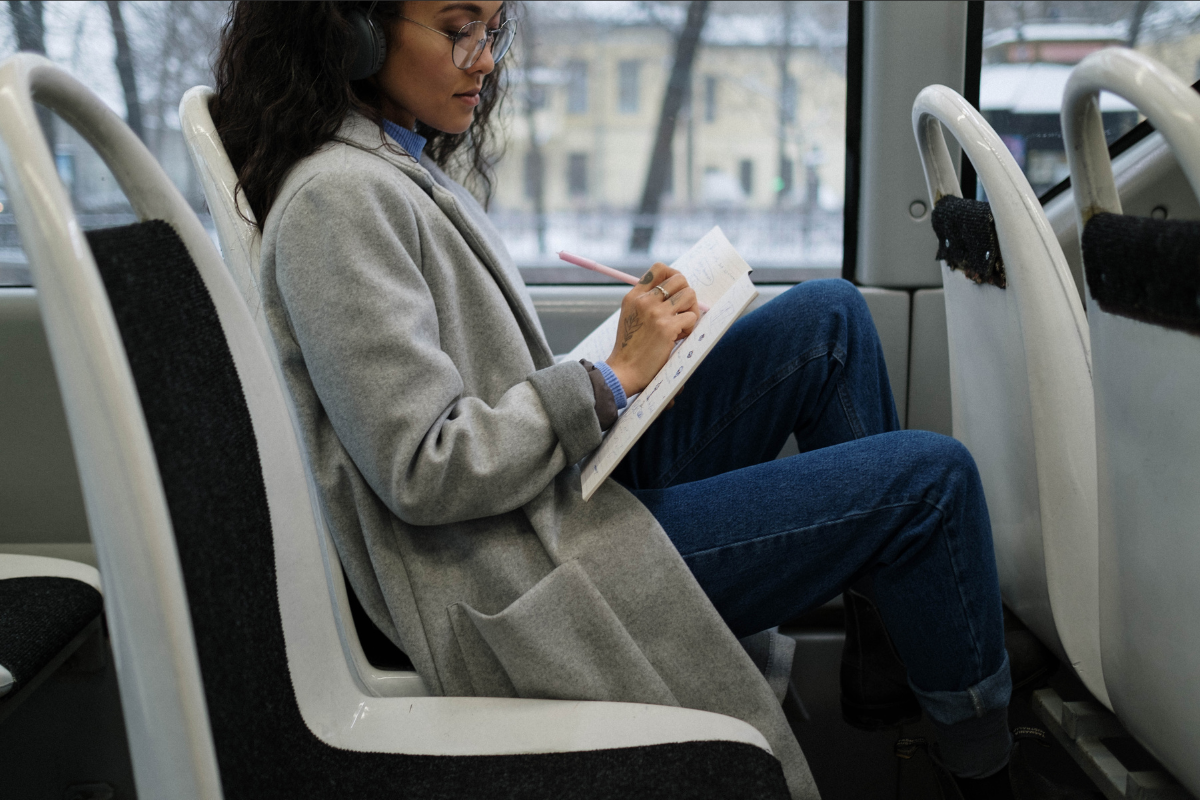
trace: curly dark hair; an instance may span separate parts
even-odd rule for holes
[[[385,143],[382,125],[382,98],[373,80],[349,81],[347,76],[351,58],[351,29],[346,12],[358,6],[390,33],[403,8],[403,2],[256,2],[237,0],[222,30],[215,65],[216,93],[209,107],[216,127],[260,230],[290,168],[328,142],[333,141],[348,112],[355,109],[379,125],[381,145]],[[499,144],[490,120],[504,96],[501,62],[483,81],[479,104],[469,129],[461,134],[447,134],[417,122],[417,132],[428,140],[425,150],[438,165],[460,178],[487,203],[492,191],[492,167],[499,155]]]

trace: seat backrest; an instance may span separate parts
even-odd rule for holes
[[[185,93],[180,103],[179,112],[185,143],[201,183],[218,235],[225,264],[251,313],[257,332],[273,361],[277,361],[272,337],[263,312],[259,280],[261,233],[254,223],[254,214],[238,184],[237,177],[219,136],[209,110],[213,92],[208,86],[197,86]],[[335,558],[328,568],[329,588],[334,598],[344,650],[366,692],[380,696],[420,696],[428,693],[423,681],[413,669],[382,669],[371,664],[364,652],[358,633],[340,562]],[[322,516],[318,515],[323,540],[332,541]],[[309,492],[317,496],[309,472]],[[363,625],[371,624],[362,611]]]
[[[953,432],[970,450],[979,468],[991,518],[1002,596],[1015,613],[1076,672],[1096,698],[1108,704],[1099,653],[1098,582],[1094,425],[1087,321],[1065,259],[1037,198],[1012,156],[986,120],[958,94],[945,86],[929,86],[914,101],[912,121],[928,184],[942,265],[950,355]],[[961,199],[956,173],[942,133],[942,124],[956,137],[975,167],[989,203]]]
[[[337,562],[309,489],[290,402],[240,293],[198,219],[134,133],[83,85],[42,57],[20,53],[0,65],[0,165],[30,264],[65,405],[106,593],[105,598],[139,794],[146,797],[215,798],[252,795],[263,780],[265,742],[316,740],[312,733],[347,726],[367,696],[349,666],[327,577]],[[36,98],[78,129],[110,167],[142,223],[82,234],[40,131],[32,102]]]
[[[1094,368],[1099,494],[1101,622],[1102,658],[1114,709],[1124,725],[1194,793],[1200,793],[1200,647],[1200,594],[1195,577],[1200,569],[1200,467],[1195,454],[1200,453],[1200,276],[1195,263],[1200,247],[1200,223],[1122,216],[1097,105],[1099,92],[1110,91],[1138,106],[1169,144],[1192,189],[1200,198],[1200,96],[1160,63],[1132,50],[1108,49],[1089,56],[1071,74],[1064,93],[1063,126],[1080,223]]]
[[[261,294],[259,289],[261,233],[255,223],[255,217],[217,132],[209,111],[209,103],[215,92],[208,86],[197,86],[186,92],[180,102],[179,113],[185,142],[201,185],[219,240],[224,260],[256,322],[264,331]]]

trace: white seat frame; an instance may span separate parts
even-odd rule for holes
[[[38,126],[33,100],[53,109],[88,140],[112,171],[140,220],[161,219],[171,224],[191,254],[218,312],[253,421],[273,528],[279,603],[291,679],[301,714],[312,733],[328,745],[348,750],[407,754],[474,755],[576,751],[706,740],[740,741],[770,751],[764,736],[743,721],[703,711],[629,703],[481,698],[377,697],[367,694],[344,654],[335,602],[329,591],[336,561],[308,483],[292,408],[278,373],[239,290],[195,214],[133,131],[85,86],[43,57],[21,53],[0,64],[0,163],[34,279],[68,419],[97,554],[106,583],[105,599],[138,793],[142,797],[220,798],[222,794],[180,565],[157,464],[126,355],[96,265]]]
[[[933,205],[946,196],[961,196],[956,171],[942,134],[942,124],[959,140],[988,195],[1007,276],[1007,288],[978,284],[942,263],[950,353],[953,433],[968,447],[977,462],[989,506],[1002,594],[1006,602],[1036,635],[1074,669],[1090,692],[1106,706],[1109,702],[1100,659],[1095,445],[1090,352],[1086,317],[1066,260],[1036,195],[1005,145],[987,122],[964,98],[944,85],[924,88],[913,103],[912,122]]]
[[[225,264],[249,309],[259,335],[273,360],[278,363],[272,336],[264,316],[259,281],[261,233],[253,222],[255,218],[223,146],[209,111],[213,90],[206,86],[197,86],[186,92],[180,102],[179,113],[185,144],[200,181],[217,233]],[[376,667],[368,661],[356,631],[339,557],[334,554],[328,567],[329,587],[335,602],[342,647],[364,690],[374,696],[426,696],[430,693],[420,677],[414,670],[387,670]],[[316,519],[324,541],[332,542],[322,513]],[[310,471],[306,469],[309,492],[315,497],[316,492]],[[308,503],[307,496],[297,501]]]
[[[1200,793],[1200,587],[1196,580],[1200,562],[1200,461],[1200,342],[1195,335],[1145,323],[1104,311],[1087,288],[1087,300],[1095,365],[1100,547],[1101,649],[1114,709],[1125,727],[1194,793]],[[1164,137],[1194,192],[1200,197],[1200,95],[1159,62],[1134,51],[1112,47],[1087,56],[1073,71],[1065,87],[1062,121],[1081,238],[1085,223],[1097,213],[1122,213],[1098,105],[1100,91],[1110,91],[1135,105]]]

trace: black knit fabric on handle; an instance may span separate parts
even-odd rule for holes
[[[950,268],[960,271],[976,283],[993,285],[1002,288],[1006,288],[1006,275],[993,216],[988,203],[946,195],[938,201],[931,216],[932,225],[938,237],[937,259],[944,260]]]
[[[1200,222],[1166,220],[1102,213],[1094,216],[1085,224],[1082,243],[1086,280],[1093,298],[1104,311],[1164,327],[1200,335]]]

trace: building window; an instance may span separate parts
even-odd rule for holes
[[[705,122],[715,122],[717,113],[716,102],[717,78],[713,76],[705,76],[704,95],[704,118]]]
[[[587,112],[588,106],[588,72],[586,62],[578,61],[571,61],[566,64],[567,86],[567,112],[571,114],[583,114]]]
[[[568,192],[572,197],[582,197],[588,194],[588,159],[586,153],[570,153],[568,159],[568,172],[567,176]]]
[[[637,113],[639,109],[640,88],[639,83],[641,62],[634,60],[623,60],[618,63],[619,81],[619,100],[618,105],[620,113]]]
[[[524,196],[529,199],[536,199],[540,192],[542,183],[542,177],[544,173],[544,159],[540,150],[531,149],[526,152],[524,163]]]
[[[739,181],[743,194],[748,197],[753,194],[753,161],[749,159],[744,159],[739,162]]]

